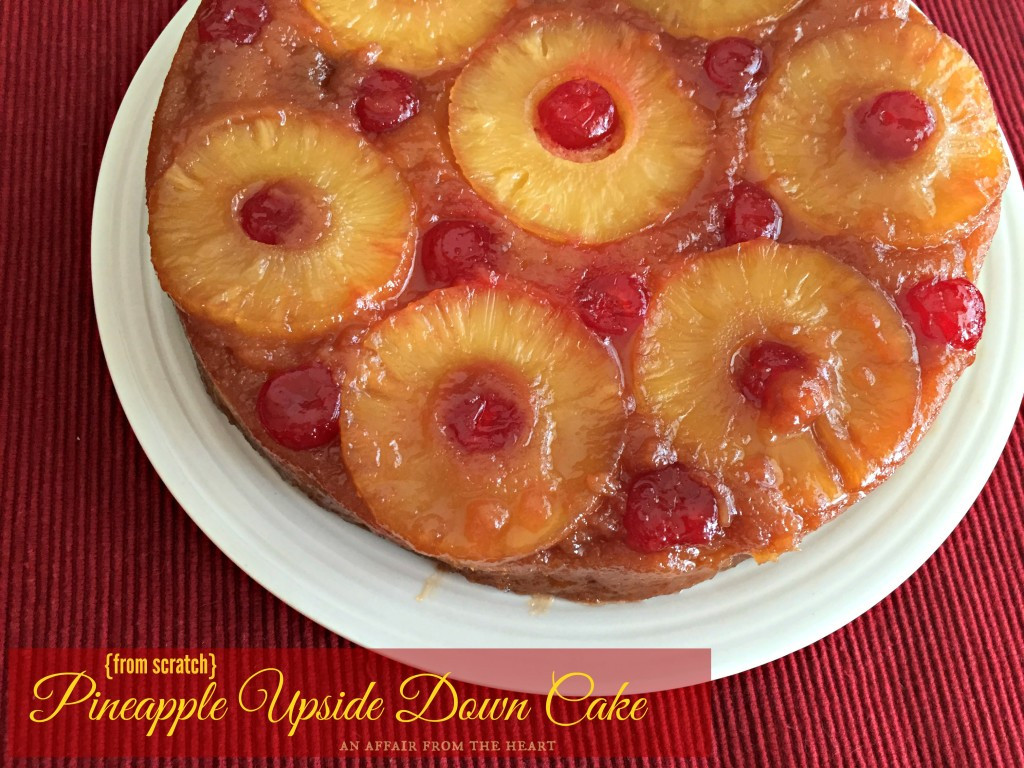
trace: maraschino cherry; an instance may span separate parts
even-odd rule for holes
[[[355,112],[363,131],[370,133],[383,133],[396,129],[416,116],[420,109],[420,100],[417,83],[405,73],[391,69],[374,69],[361,80],[355,107]]]
[[[493,453],[514,446],[525,431],[526,419],[523,410],[513,397],[487,381],[485,377],[470,375],[464,380],[452,386],[442,393],[437,406],[439,423],[444,434],[457,446],[467,453]]]
[[[760,186],[747,182],[741,182],[734,188],[732,199],[725,211],[723,236],[726,245],[732,245],[760,238],[777,240],[781,234],[783,215],[780,207],[773,197]]]
[[[311,214],[316,206],[295,185],[285,182],[276,182],[264,186],[245,200],[238,211],[238,220],[243,230],[251,240],[267,245],[296,245],[315,238],[317,225]]]
[[[754,344],[739,358],[735,374],[737,387],[747,400],[760,408],[764,422],[775,432],[785,434],[805,428],[825,412],[829,399],[828,385],[807,354],[792,346],[772,341],[761,341]]]
[[[746,398],[757,404],[761,403],[770,382],[776,377],[787,371],[802,370],[808,366],[808,359],[805,354],[791,346],[771,341],[762,341],[752,347],[737,374],[737,379],[740,390]]]
[[[487,274],[495,269],[497,246],[493,232],[485,225],[477,221],[457,219],[438,222],[424,234],[421,247],[421,258],[425,273],[431,281],[444,284],[449,284]]]
[[[917,95],[909,91],[892,91],[880,94],[867,104],[862,105],[855,116],[855,129],[857,138],[862,147],[879,160],[888,161],[904,160],[914,155],[934,133],[936,126],[935,114],[930,106]]]
[[[580,316],[589,327],[603,335],[620,335],[635,329],[642,321],[647,313],[649,294],[643,279],[635,274],[623,273],[595,273],[585,277],[578,287],[575,296],[575,303]]]
[[[918,333],[926,338],[942,342],[954,348],[969,351],[976,348],[982,336],[986,320],[986,306],[981,292],[968,280],[961,278],[944,280],[925,280],[915,285],[907,294],[907,302],[910,308],[912,321]]]
[[[627,545],[640,553],[654,553],[679,545],[698,546],[707,544],[722,533],[718,517],[718,504],[715,494],[683,467],[676,464],[640,475],[630,486],[623,520]]]
[[[762,72],[764,64],[764,54],[761,48],[749,40],[739,37],[729,37],[712,42],[705,55],[704,68],[707,76],[720,92],[738,96],[748,91],[755,80]]]
[[[340,411],[340,391],[330,371],[319,363],[271,376],[264,384],[257,397],[257,414],[263,426],[277,443],[294,450],[306,450],[327,445],[337,437]]]
[[[597,82],[586,79],[574,79],[557,86],[541,100],[538,106],[538,116],[540,125],[549,138],[558,145],[569,150],[583,150],[593,148],[613,134],[618,123],[618,115],[615,103],[609,91]]]

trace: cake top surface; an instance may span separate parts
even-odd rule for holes
[[[740,556],[772,559],[885,479],[915,445],[973,355],[984,324],[984,302],[973,282],[995,229],[1008,170],[985,80],[965,52],[904,3],[891,0],[759,0],[755,2],[411,2],[392,9],[353,0],[207,0],[184,38],[162,98],[151,145],[148,181],[154,263],[218,399],[265,452],[313,492],[403,545],[453,565],[501,575],[513,562],[548,576],[541,592],[585,574],[566,594],[591,599],[644,596],[711,575]]]

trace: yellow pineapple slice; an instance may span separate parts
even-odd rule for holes
[[[753,120],[751,157],[756,171],[788,213],[825,234],[853,233],[902,247],[921,246],[969,232],[1005,187],[1009,174],[992,103],[981,72],[957,43],[923,21],[886,20],[833,32],[808,42],[775,66],[758,102]],[[896,126],[895,113],[886,114],[872,109],[895,93],[916,101],[926,113],[919,138],[899,157],[882,157],[872,153],[859,132],[865,125],[864,116],[876,111],[877,127]]]
[[[351,317],[362,306],[391,297],[403,288],[410,270],[415,236],[412,196],[391,163],[363,143],[347,126],[302,114],[278,115],[221,123],[191,138],[152,189],[149,200],[152,258],[164,289],[185,313],[248,336],[266,339],[299,340],[326,333]]]
[[[658,221],[683,202],[701,178],[710,144],[711,118],[677,83],[677,74],[645,34],[619,21],[553,16],[518,30],[478,52],[461,73],[451,92],[450,138],[460,169],[478,193],[526,229],[555,240],[588,243],[615,241]],[[585,111],[591,128],[606,129],[609,134],[604,144],[582,150],[583,143],[554,145],[539,124],[539,111],[548,97],[576,84],[587,98],[587,88],[603,97],[607,112],[594,117],[595,102],[577,102],[575,116]]]
[[[499,286],[459,286],[438,291],[388,317],[369,332],[351,367],[343,390],[342,443],[345,462],[358,489],[379,525],[421,553],[455,562],[496,562],[520,557],[548,547],[563,538],[609,489],[624,442],[625,412],[619,368],[605,347],[572,314],[556,309],[521,290]]]
[[[702,37],[713,39],[742,33],[754,27],[779,21],[800,6],[806,0],[629,0],[633,6],[650,14],[659,21],[668,32],[677,37]]]
[[[734,480],[767,461],[783,498],[798,512],[814,513],[840,505],[881,480],[906,450],[920,396],[921,377],[913,341],[896,307],[863,276],[819,250],[759,240],[698,257],[670,275],[655,296],[633,362],[640,409],[651,413],[663,425],[683,459]]]
[[[350,50],[379,47],[378,64],[414,73],[425,73],[463,61],[473,48],[492,33],[512,6],[512,0],[400,0],[394,3],[381,3],[374,0],[302,0],[303,6],[330,31],[339,47]]]

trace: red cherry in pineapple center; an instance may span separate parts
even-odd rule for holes
[[[629,491],[623,521],[628,546],[641,553],[654,553],[676,545],[698,546],[707,544],[722,533],[719,521],[717,500],[713,491],[678,464],[640,475],[632,484]]]
[[[734,376],[737,387],[746,399],[760,408],[765,424],[776,433],[785,434],[806,427],[825,412],[829,399],[829,391],[827,383],[806,354],[792,346],[771,341],[759,341],[739,353],[734,361]]]
[[[355,112],[363,131],[371,133],[381,133],[393,130],[410,120],[418,114],[421,106],[417,83],[411,77],[400,71],[388,69],[377,69],[370,72],[361,82],[355,106]]]
[[[618,124],[617,108],[609,91],[598,83],[588,79],[574,79],[557,86],[541,100],[538,106],[538,116],[540,127],[554,143],[568,150],[582,150],[594,148],[612,135]]]
[[[340,411],[340,391],[330,371],[321,365],[315,364],[269,377],[260,391],[257,400],[257,414],[264,427],[274,440],[285,447],[295,450],[306,450],[327,445],[337,437]]]
[[[431,281],[448,284],[486,274],[494,270],[497,249],[494,236],[490,229],[482,223],[466,220],[446,220],[436,224],[424,234],[421,249],[421,258],[425,273]]]
[[[198,33],[201,42],[213,42],[221,40],[229,40],[239,45],[251,44],[258,36],[269,19],[269,11],[267,0],[206,0],[197,16]]]
[[[919,334],[927,338],[945,343],[955,348],[969,351],[975,349],[982,336],[986,319],[986,308],[983,296],[972,283],[962,278],[923,281],[912,288],[907,295],[907,302],[911,310],[912,320]]]
[[[649,298],[647,289],[642,278],[632,274],[609,274],[599,273],[587,277],[580,283],[575,295],[575,303],[580,316],[589,327],[601,334],[608,335],[620,335],[636,328],[646,316]]]
[[[808,366],[808,358],[803,353],[791,346],[771,341],[761,341],[751,347],[745,359],[741,361],[736,372],[739,389],[747,399],[760,405],[767,388],[772,379],[787,371],[802,370]]]
[[[286,181],[279,181],[265,185],[247,197],[238,209],[238,221],[246,235],[253,241],[267,245],[293,247],[304,247],[316,242],[325,230],[329,222],[329,214],[325,206],[312,191],[300,184]]]
[[[869,153],[880,160],[891,161],[906,159],[914,155],[934,133],[936,126],[935,114],[930,106],[917,95],[909,91],[894,91],[881,94],[859,108],[855,116],[855,133],[860,144]]]
[[[457,372],[442,386],[436,402],[436,416],[442,432],[455,446],[468,453],[495,453],[515,446],[527,431],[527,414],[521,405],[521,399],[510,384],[489,372]]]

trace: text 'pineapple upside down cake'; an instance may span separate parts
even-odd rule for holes
[[[772,561],[887,478],[915,447],[974,354],[986,321],[984,300],[974,283],[996,228],[1009,170],[984,77],[966,53],[902,0],[403,0],[205,0],[178,50],[155,120],[147,178],[153,264],[179,313],[209,391],[236,425],[283,475],[327,508],[474,580],[510,590],[588,601],[633,600],[680,590],[744,559]]]

